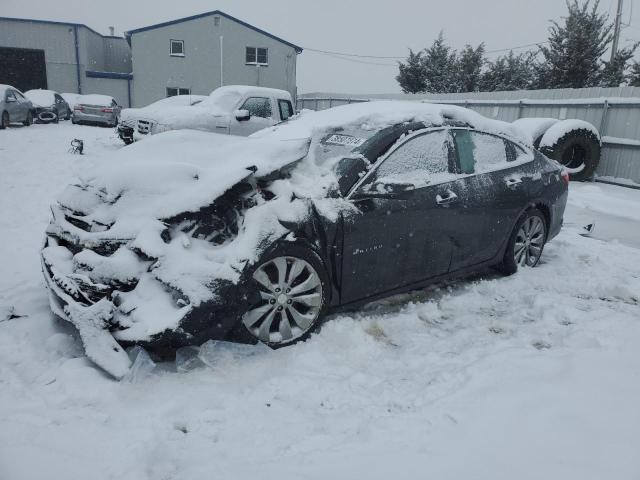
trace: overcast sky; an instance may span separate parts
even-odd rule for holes
[[[400,92],[396,81],[397,65],[395,59],[346,59],[307,50],[311,49],[390,57],[405,56],[409,48],[419,50],[429,45],[441,29],[451,45],[458,49],[469,43],[476,45],[483,41],[489,51],[545,41],[550,19],[558,18],[567,12],[564,0],[395,0],[388,2],[365,0],[181,0],[176,2],[145,0],[0,0],[0,16],[8,16],[84,23],[102,33],[108,33],[108,25],[115,25],[117,35],[127,30],[218,9],[307,49],[298,58],[298,92],[387,93]],[[640,4],[633,13],[630,25],[622,33],[623,44],[640,37]],[[601,0],[601,10],[614,14],[616,0]],[[624,22],[630,21],[632,0],[625,0]]]

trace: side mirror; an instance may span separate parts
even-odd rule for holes
[[[237,121],[241,121],[240,122],[249,120],[251,117],[251,115],[249,111],[245,109],[240,109],[242,110],[237,110],[233,113]]]
[[[17,102],[16,98],[14,97],[7,97],[6,102],[9,103],[13,103]]]
[[[354,198],[358,199],[363,198],[398,198],[416,189],[415,184],[405,182],[381,181],[379,180],[366,186],[354,195]]]

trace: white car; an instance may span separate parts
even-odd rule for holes
[[[122,110],[118,126],[118,132],[120,137],[126,145],[134,142],[134,133],[140,120],[147,121],[161,115],[163,110],[174,107],[187,107],[195,105],[209,97],[202,95],[178,95],[161,99],[144,107],[138,108],[127,108]]]
[[[146,136],[171,130],[192,129],[241,136],[247,136],[257,131],[284,121],[294,114],[291,95],[283,90],[259,87],[233,85],[221,87],[215,90],[201,101],[194,104],[185,99],[186,103],[179,105],[172,104],[174,96],[140,109],[135,109],[130,113],[123,112],[118,128],[119,135],[126,144]]]

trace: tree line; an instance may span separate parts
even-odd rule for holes
[[[442,31],[429,48],[416,52],[410,50],[407,59],[399,64],[399,73],[396,78],[404,93],[444,93],[554,88],[615,87],[622,85],[640,86],[640,63],[633,60],[638,43],[619,49],[613,60],[603,60],[603,55],[608,51],[613,39],[613,26],[607,14],[598,12],[599,1],[586,0],[580,5],[577,0],[566,0],[568,14],[559,21],[551,21],[548,40],[534,50],[515,54],[513,50],[493,60],[487,60],[484,42],[477,46],[466,45],[460,52],[448,46]]]

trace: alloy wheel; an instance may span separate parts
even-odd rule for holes
[[[514,257],[516,265],[534,267],[540,259],[545,240],[545,226],[544,221],[539,217],[534,215],[525,219],[517,233],[514,248]]]
[[[303,259],[287,256],[282,256],[267,261],[259,266],[252,275],[257,285],[261,301],[243,316],[243,323],[250,332],[262,342],[274,345],[288,343],[302,336],[312,328],[320,313],[323,303],[323,295],[322,284],[320,277],[312,265]]]

